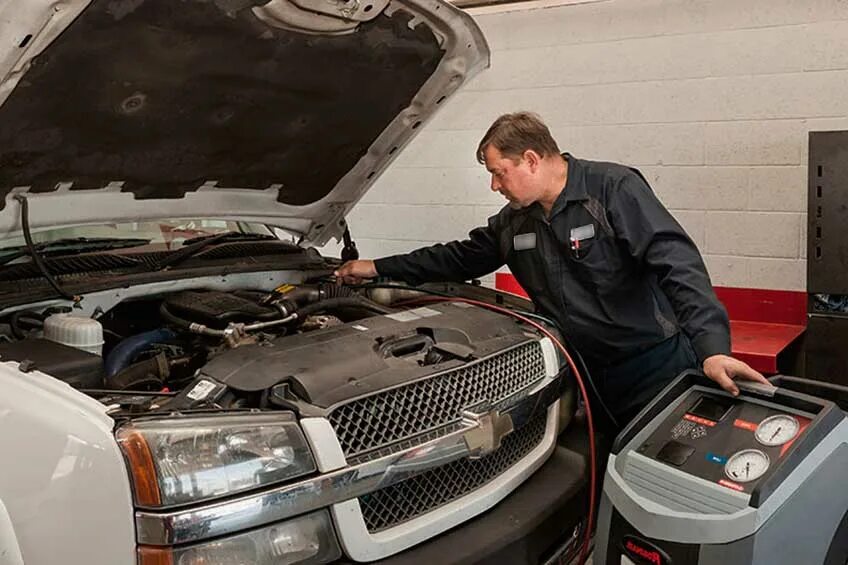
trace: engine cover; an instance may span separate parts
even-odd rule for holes
[[[352,323],[230,350],[213,359],[202,370],[202,374],[241,391],[262,391],[282,382],[290,382],[293,389],[309,403],[326,408],[339,402],[419,379],[440,371],[449,370],[520,344],[538,340],[539,336],[505,316],[463,303],[440,303],[428,307],[369,318]]]

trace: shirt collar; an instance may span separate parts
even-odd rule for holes
[[[583,170],[580,161],[568,153],[561,154],[566,160],[568,164],[567,178],[565,187],[560,193],[555,201],[551,211],[550,218],[564,210],[568,203],[587,200],[589,197],[586,188],[583,175]]]

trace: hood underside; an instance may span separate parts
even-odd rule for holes
[[[170,217],[211,217],[263,222],[301,232],[309,242],[319,244],[342,233],[347,212],[444,99],[488,63],[488,50],[471,18],[446,4],[408,0],[391,3],[324,0],[180,0],[92,0],[59,9],[41,0],[27,0],[27,9],[19,11],[21,0],[11,0],[0,8],[1,34],[17,52],[0,52],[0,234],[0,238],[20,232],[20,207],[14,196],[25,195],[30,203],[30,225],[39,228]]]

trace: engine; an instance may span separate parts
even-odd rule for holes
[[[0,358],[19,362],[21,371],[39,370],[109,402],[118,400],[121,405],[133,397],[126,392],[137,392],[141,398],[167,397],[190,383],[199,369],[223,353],[248,345],[265,344],[285,336],[310,332],[393,311],[370,300],[347,287],[326,283],[311,285],[284,285],[271,292],[250,289],[225,292],[216,290],[186,290],[159,297],[123,302],[94,319],[77,315],[68,309],[49,309],[42,311],[19,311],[8,317],[6,340],[0,343]]]
[[[272,291],[256,289],[221,290],[196,288],[123,301],[91,318],[56,309],[19,311],[8,317],[7,341],[0,344],[1,359],[18,361],[21,372],[38,370],[65,382],[104,403],[113,417],[203,410],[290,410],[303,416],[323,414],[333,406],[448,372],[459,389],[481,378],[497,389],[500,381],[512,374],[539,377],[544,371],[539,345],[543,336],[508,316],[456,301],[419,303],[421,291],[368,291],[329,283],[280,286]]]

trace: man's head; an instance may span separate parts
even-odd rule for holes
[[[529,112],[518,112],[500,116],[492,125],[481,140],[477,150],[477,158],[480,163],[484,164],[492,176],[491,189],[500,193],[515,207],[525,207],[543,198],[550,189],[550,163],[561,163],[560,151],[548,128],[537,115]]]

